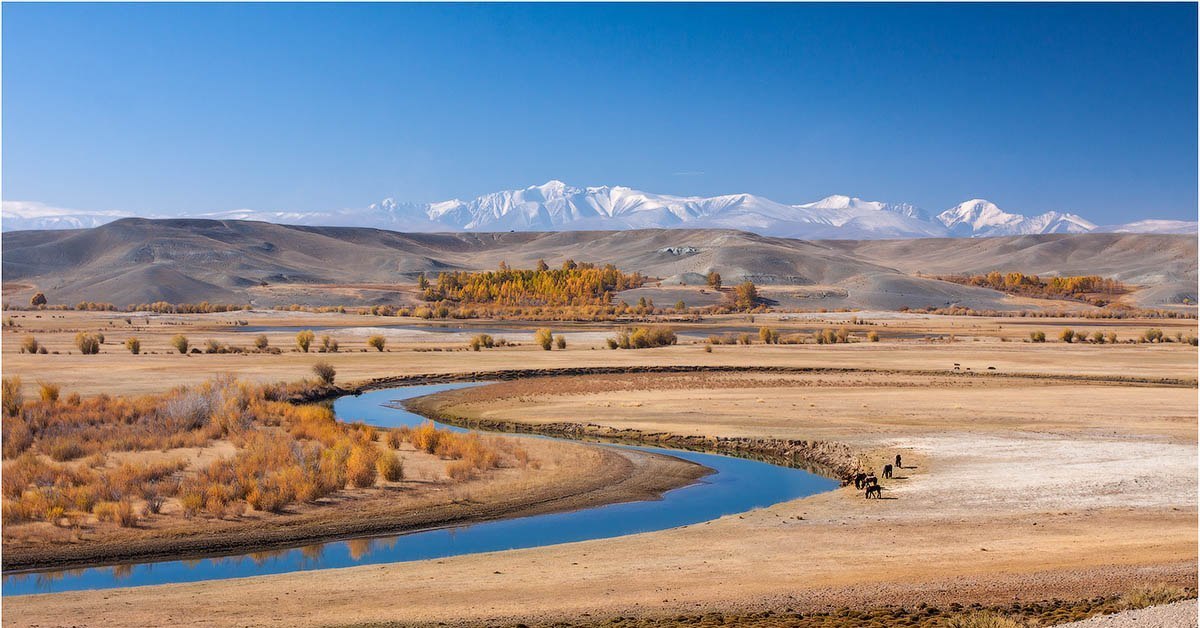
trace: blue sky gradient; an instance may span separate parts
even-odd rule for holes
[[[874,200],[911,202],[936,212],[973,196],[987,198],[1014,212],[1075,211],[1102,225],[1148,217],[1195,220],[1197,204],[1197,9],[1195,4],[646,5],[184,4],[3,4],[3,198],[78,209],[165,213],[250,209],[307,211],[363,206],[387,196],[414,202],[461,198],[558,179],[579,185],[619,184],[662,193],[710,195],[746,191],[793,204],[840,192]]]

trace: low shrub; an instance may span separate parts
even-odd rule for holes
[[[639,327],[621,330],[616,338],[609,338],[608,343],[610,348],[637,349],[659,347],[677,344],[677,337],[671,328],[664,327]]]
[[[102,343],[101,337],[96,334],[92,334],[85,332],[79,332],[75,337],[75,344],[83,355],[91,355],[99,353],[100,346]]]
[[[136,355],[140,353],[140,347],[141,349],[140,340],[136,337],[130,337],[124,342],[125,346],[130,352],[132,354]]]
[[[382,335],[372,335],[367,340],[367,345],[370,347],[375,349],[380,352],[384,351],[386,340]]]
[[[36,354],[39,352],[40,345],[34,335],[28,335],[23,338],[20,348],[20,353]]]
[[[187,354],[189,347],[189,341],[187,337],[183,335],[176,335],[171,339],[170,344],[181,354]]]
[[[396,482],[402,480],[404,476],[403,470],[403,460],[397,455],[389,452],[381,454],[376,464],[377,473],[386,481],[391,482]]]
[[[315,375],[326,385],[333,385],[336,374],[336,371],[334,367],[328,363],[323,361],[320,361],[313,365],[312,369]]]
[[[552,330],[548,328],[540,328],[535,331],[534,338],[534,342],[542,347],[544,350],[548,351],[552,350],[553,336]]]

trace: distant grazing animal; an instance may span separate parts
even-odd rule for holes
[[[893,467],[891,464],[884,465],[882,474],[884,478],[892,478]]]
[[[863,482],[863,486],[867,487],[874,486],[878,486],[878,481],[875,475],[872,473],[865,478]]]
[[[867,488],[865,495],[865,498],[869,499],[873,496],[878,499],[881,499],[882,495],[882,490],[880,486],[876,485]]]
[[[854,477],[854,482],[856,489],[861,489],[864,481],[866,477],[866,473],[858,472]]]
[[[902,457],[899,453],[895,457],[895,467],[898,468],[903,468],[902,461]]]

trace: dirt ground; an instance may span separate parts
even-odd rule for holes
[[[393,352],[314,355],[179,355],[20,356],[12,354],[14,333],[4,334],[5,375],[20,373],[28,383],[49,372],[37,360],[55,360],[54,374],[67,390],[112,390],[117,379],[95,368],[121,369],[116,389],[161,390],[166,367],[185,381],[225,369],[277,380],[300,376],[317,357],[329,357],[343,381],[401,373],[469,372],[494,368],[651,364],[830,366],[864,369],[853,374],[622,376],[519,381],[444,394],[455,412],[527,422],[589,422],[636,430],[748,437],[834,440],[852,445],[873,469],[900,452],[905,467],[883,483],[885,499],[867,501],[852,487],[687,527],[605,540],[426,561],[179,585],[7,598],[2,613],[6,626],[107,626],[340,625],[372,622],[489,624],[762,609],[829,609],[843,606],[1084,598],[1153,582],[1195,586],[1197,571],[1196,349],[1178,344],[1095,346],[1020,343],[1030,329],[1082,328],[1093,322],[896,316],[876,326],[911,335],[849,345],[719,346],[707,354],[699,344],[638,351],[592,350],[581,333],[603,338],[604,330],[568,331],[568,350],[547,352],[527,346],[480,352],[417,351],[454,345],[440,335],[396,342]],[[1071,381],[1036,377],[1039,373],[1187,379],[1183,386]],[[1107,325],[1130,337],[1148,326],[1194,334],[1196,321],[1134,321]],[[986,373],[989,365],[1008,377],[965,377],[953,374],[953,364]],[[870,371],[945,370],[944,376]],[[956,342],[923,339],[953,332]]]

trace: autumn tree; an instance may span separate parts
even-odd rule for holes
[[[719,272],[713,270],[708,273],[706,278],[707,280],[707,284],[711,287],[718,290],[722,287],[722,278]]]
[[[752,309],[758,305],[759,299],[759,295],[755,284],[747,280],[736,286],[734,290],[733,299],[734,306],[738,309],[746,310]]]
[[[367,340],[367,345],[375,349],[381,353],[384,349],[386,341],[383,335],[372,335]]]
[[[30,302],[31,306],[40,307],[46,305],[47,301],[46,297],[43,292],[37,292],[31,297]]]
[[[296,344],[303,352],[307,353],[315,336],[311,330],[303,330],[296,335]]]

